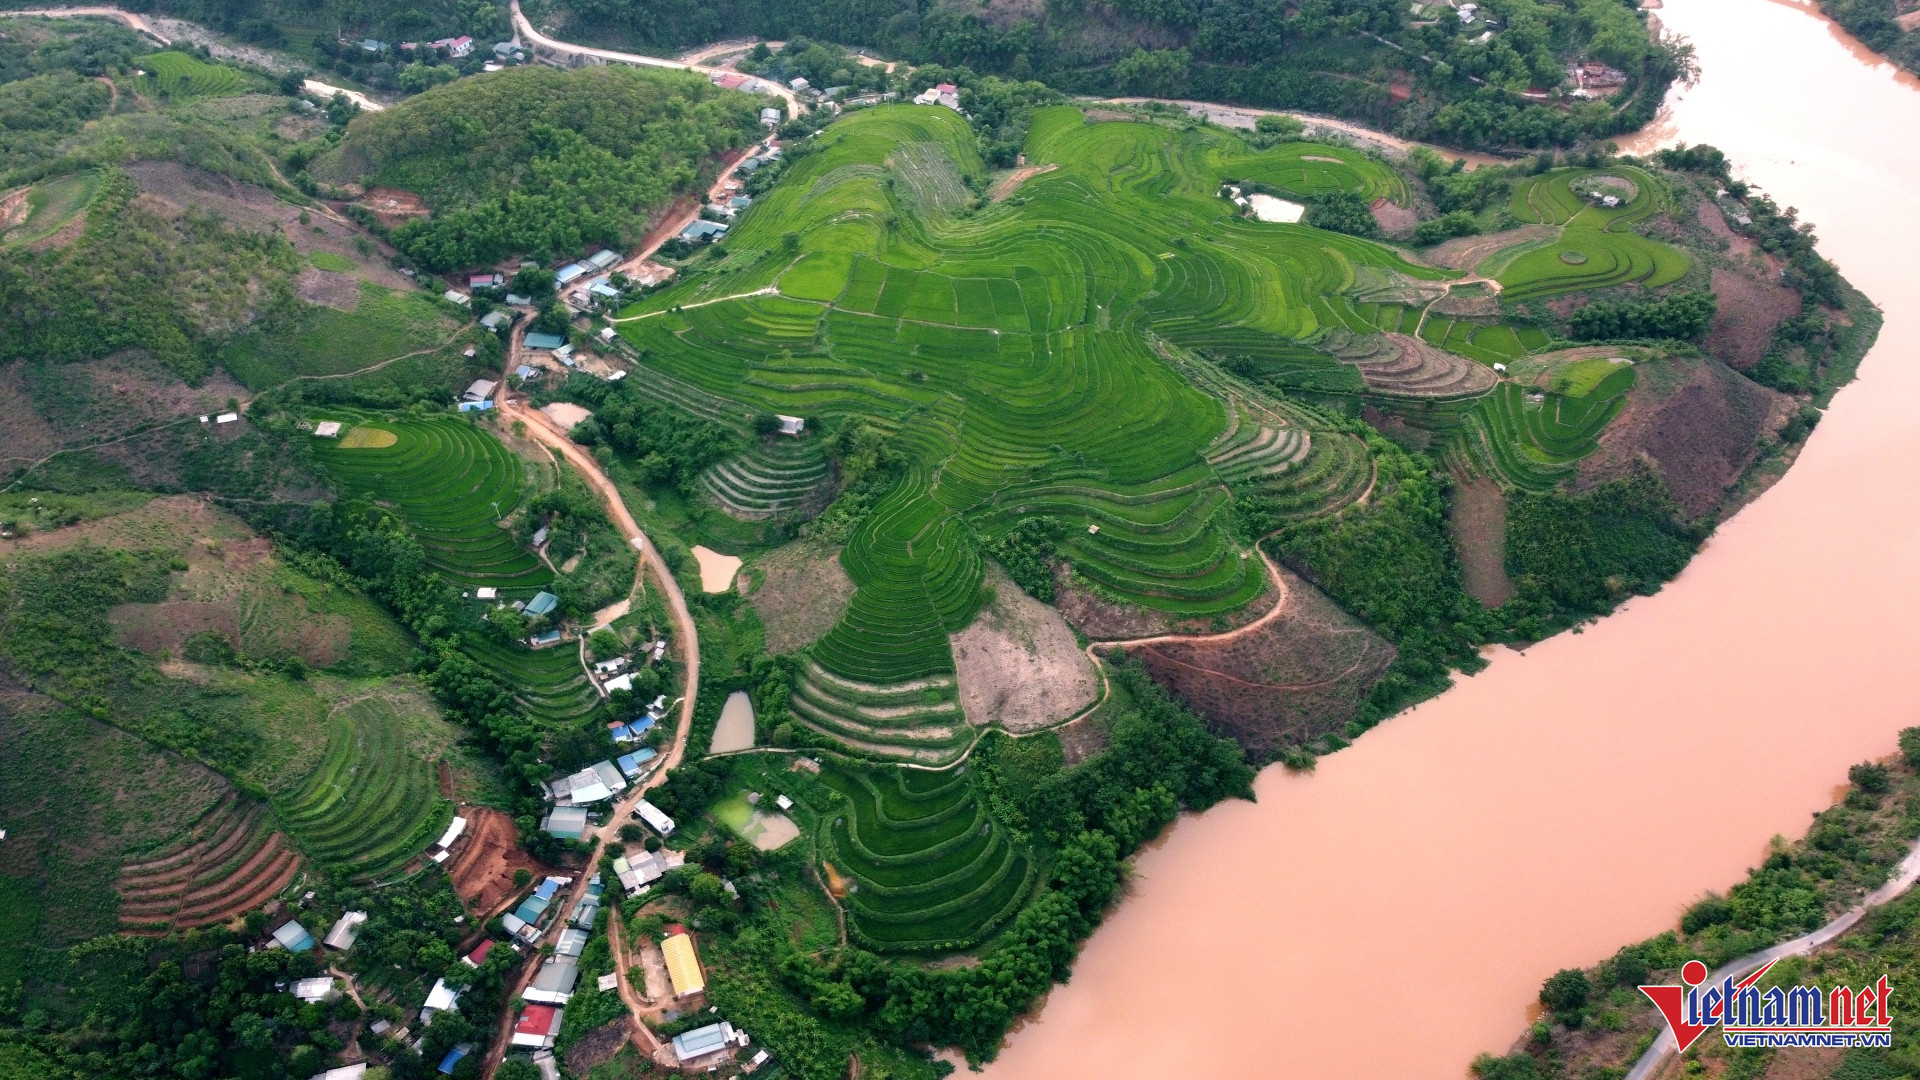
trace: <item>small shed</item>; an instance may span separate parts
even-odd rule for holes
[[[443,298],[449,302],[462,306],[468,306],[471,302],[470,296],[453,289],[449,289],[443,293]]]
[[[505,311],[494,310],[481,317],[478,324],[490,331],[494,331],[510,322],[511,318]]]
[[[272,937],[275,947],[281,947],[293,952],[302,952],[311,950],[315,943],[309,932],[298,921],[289,921],[273,931]]]
[[[475,593],[476,599],[487,600],[492,600],[497,598],[498,594],[498,588],[491,586],[476,587]]]
[[[238,412],[228,412],[220,414],[215,417],[215,423],[220,425],[229,424],[235,422],[240,418]]]
[[[803,433],[805,428],[805,418],[776,414],[776,418],[779,422],[779,434],[791,436],[797,436]]]
[[[782,112],[779,108],[765,107],[760,110],[759,117],[761,124],[771,127],[776,127],[782,122]]]
[[[556,807],[549,811],[541,825],[541,830],[551,835],[567,839],[579,840],[586,830],[588,822],[586,809],[579,807]]]
[[[349,911],[344,913],[329,931],[323,940],[323,944],[328,948],[343,951],[350,950],[357,938],[360,926],[367,921],[370,913],[363,911]]]
[[[674,820],[647,800],[641,799],[632,814],[643,821],[663,837],[670,836],[675,827]]]
[[[334,979],[330,975],[296,980],[293,984],[291,990],[294,996],[303,1002],[314,1003],[326,1000],[335,993]]]
[[[438,840],[435,845],[444,849],[450,847],[464,831],[468,823],[467,818],[455,816]]]
[[[317,437],[330,438],[338,437],[342,429],[342,422],[336,421],[321,421],[316,424],[313,434]]]
[[[472,402],[485,400],[491,397],[496,387],[496,382],[490,380],[480,379],[473,382],[462,395],[463,400]]]

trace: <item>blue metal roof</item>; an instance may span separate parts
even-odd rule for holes
[[[556,609],[558,597],[553,594],[543,590],[527,603],[525,610],[526,614],[533,615],[545,615]]]

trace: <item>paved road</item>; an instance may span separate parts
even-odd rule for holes
[[[1739,979],[1768,963],[1784,957],[1806,955],[1838,938],[1856,925],[1870,909],[1883,905],[1900,896],[1920,881],[1920,843],[1916,845],[1897,867],[1891,879],[1868,895],[1856,906],[1813,932],[1735,960],[1710,973],[1704,985],[1711,986],[1728,977]],[[1651,1080],[1676,1051],[1676,1041],[1670,1028],[1663,1028],[1662,1032],[1641,1056],[1627,1075],[1626,1080]]]
[[[614,62],[710,74],[723,69],[710,66],[572,44],[548,37],[538,32],[522,13],[518,0],[511,0],[511,12],[517,35],[541,49],[569,55],[586,56]],[[787,102],[789,117],[804,114],[809,110],[790,89],[768,80],[759,80]]]

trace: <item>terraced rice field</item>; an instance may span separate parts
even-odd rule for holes
[[[818,808],[829,825],[821,831],[818,855],[855,884],[843,901],[850,935],[869,948],[892,952],[943,952],[971,947],[999,928],[1023,905],[1036,886],[1037,869],[1029,853],[1011,840],[973,796],[962,771],[878,770],[831,763],[821,772],[821,782],[844,797],[830,808]]]
[[[1520,221],[1561,226],[1559,238],[1529,247],[1506,263],[1498,274],[1506,299],[1519,300],[1631,283],[1657,288],[1677,281],[1688,271],[1688,257],[1679,249],[1633,233],[1632,226],[1652,216],[1666,196],[1661,182],[1646,171],[1622,165],[1603,169],[1560,169],[1543,174],[1517,186],[1508,209]],[[1602,203],[1607,196],[1620,201],[1611,208]]]
[[[330,719],[327,750],[318,768],[298,789],[275,801],[277,814],[307,854],[321,864],[364,880],[390,879],[431,844],[452,817],[452,804],[439,797],[433,763],[410,751],[401,723],[388,704],[378,699],[367,699],[341,709]]]
[[[115,888],[121,898],[120,921],[131,933],[158,933],[223,922],[274,898],[292,883],[303,862],[284,834],[271,829],[272,818],[264,806],[231,795],[215,804],[176,848],[123,866]]]
[[[206,63],[188,54],[174,51],[164,51],[140,57],[137,64],[148,73],[137,81],[140,92],[149,96],[160,96],[174,100],[235,94],[243,91],[239,74],[232,68]]]
[[[1167,360],[1232,347],[1298,362],[1344,389],[1366,389],[1358,371],[1313,347],[1327,328],[1410,331],[1451,272],[1413,265],[1380,245],[1304,227],[1246,221],[1218,192],[1222,180],[1245,178],[1302,196],[1343,188],[1375,197],[1405,198],[1399,177],[1358,153],[1311,143],[1254,151],[1231,135],[1129,123],[1089,125],[1075,108],[1041,110],[1026,146],[1029,161],[1056,166],[1029,179],[1014,198],[972,212],[960,176],[986,174],[963,119],[928,109],[888,106],[843,120],[727,238],[728,274],[692,277],[624,312],[620,330],[642,349],[665,397],[694,408],[862,416],[889,433],[908,463],[905,476],[858,529],[841,557],[858,590],[842,622],[815,644],[795,708],[802,721],[870,754],[929,763],[957,758],[973,736],[958,713],[948,637],[974,618],[983,571],[976,544],[1035,514],[1071,523],[1064,553],[1077,572],[1126,602],[1199,617],[1240,608],[1266,588],[1263,566],[1232,538],[1222,516],[1234,485],[1250,478],[1297,493],[1302,514],[1332,510],[1364,490],[1370,471],[1357,441],[1315,436],[1325,422],[1283,406],[1266,422],[1289,440],[1270,458],[1263,443],[1226,475],[1207,459],[1212,445],[1241,422],[1231,398],[1201,387]],[[716,467],[704,479],[716,502],[739,516],[774,512],[812,477],[795,447],[781,462],[751,455]]]
[[[528,598],[552,580],[552,572],[497,524],[517,507],[525,487],[525,465],[494,436],[468,419],[453,417],[402,419],[352,415],[345,417],[352,426],[338,442],[314,440],[314,457],[347,494],[368,496],[396,509],[425,546],[430,566],[461,587],[495,586],[506,596]]]
[[[531,717],[548,724],[563,725],[584,717],[594,709],[599,699],[587,679],[576,644],[570,641],[539,650],[507,645],[470,635],[463,640],[463,649],[469,655],[495,669],[515,691],[517,699]]]
[[[1545,491],[1573,474],[1577,461],[1597,448],[1599,435],[1624,406],[1635,376],[1631,365],[1620,364],[1598,379],[1581,379],[1585,393],[1559,393],[1503,383],[1473,409],[1461,438],[1461,448],[1480,470],[1525,490]],[[1575,367],[1591,374],[1591,361]]]
[[[818,438],[796,439],[781,437],[771,442],[764,441],[737,457],[711,466],[701,478],[708,493],[725,512],[741,520],[762,520],[795,509],[829,481],[828,466]]]

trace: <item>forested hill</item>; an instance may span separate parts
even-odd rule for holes
[[[583,40],[619,38],[664,52],[747,33],[772,38],[813,37],[874,48],[890,56],[1039,80],[1067,92],[1190,98],[1338,114],[1411,136],[1469,147],[1565,145],[1633,130],[1647,121],[1687,58],[1683,47],[1655,42],[1631,0],[1485,0],[1469,23],[1445,3],[1416,4],[1394,0],[1044,0],[995,0],[988,4],[907,0],[572,0],[561,10],[570,36]],[[1569,97],[1568,61],[1595,60],[1626,73],[1626,85],[1589,101]]]
[[[490,262],[512,253],[566,252],[594,243],[620,244],[632,241],[645,219],[633,209],[657,206],[692,184],[709,156],[744,145],[758,132],[759,98],[719,89],[695,74],[603,66],[568,72],[541,67],[524,67],[438,87],[389,110],[362,115],[353,122],[342,146],[312,164],[316,177],[390,186],[421,194],[435,214],[395,231],[394,244],[431,269]]]
[[[1913,5],[1895,0],[1821,0],[1819,8],[1863,43],[1909,71],[1920,73],[1920,22],[1914,22]]]

